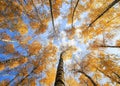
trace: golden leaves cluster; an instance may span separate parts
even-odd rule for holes
[[[11,69],[12,69],[19,66],[20,65],[26,63],[28,60],[28,58],[24,57],[20,57],[18,58],[10,59],[6,61],[2,62],[0,62],[0,71],[4,70],[6,67],[7,66]]]
[[[8,82],[7,80],[2,80],[4,81],[0,82],[0,86],[5,86],[9,83]]]
[[[14,45],[12,44],[8,44],[3,48],[7,51],[5,52],[6,54],[13,53],[15,52]]]
[[[120,46],[120,40],[117,40],[116,43],[117,46]]]
[[[37,79],[33,78],[31,79],[30,80],[30,85],[32,86],[36,86],[36,80]]]
[[[93,85],[89,79],[84,75],[82,73],[82,76],[81,74],[79,78],[80,82],[79,84],[83,86],[87,84],[91,86],[93,86]]]
[[[99,58],[101,59],[101,63],[102,65],[101,66],[102,70],[106,70],[104,71],[108,72],[106,71],[113,72],[113,70],[119,69],[119,68],[112,58],[111,59],[108,55],[107,59],[106,57]],[[111,67],[111,65],[112,65],[112,66]]]
[[[96,29],[92,27],[91,27],[87,29],[82,32],[82,34],[84,38],[84,42],[86,42],[91,39],[98,35],[101,35],[99,34],[103,33],[104,29],[103,31],[103,28],[96,28]]]
[[[0,6],[0,11],[4,11],[7,5],[7,3],[3,0],[1,0],[0,3],[2,6]]]
[[[45,32],[47,30],[47,26],[45,24],[41,24],[39,28],[37,29],[35,33],[37,34],[41,34]]]
[[[18,28],[18,32],[22,35],[26,34],[28,31],[27,26],[23,24]]]
[[[28,75],[27,67],[23,67],[19,72],[20,72],[19,75],[20,76],[24,76]]]
[[[19,36],[14,37],[17,39],[22,47],[26,47],[26,46],[28,43],[32,38],[31,36],[23,37],[22,36],[22,40],[20,39],[21,37]]]
[[[18,61],[14,61],[14,63],[10,63],[9,65],[10,69],[12,69],[18,66],[19,64],[19,62]]]
[[[73,14],[71,10],[70,11],[70,12],[67,17],[68,21],[68,24],[71,24],[72,22],[72,16]]]
[[[45,18],[43,22],[45,24],[40,24],[40,22],[33,22],[35,21],[30,22],[30,27],[31,25],[32,29],[35,29],[35,31],[36,29],[35,34],[39,34],[43,33],[47,30],[47,26],[45,21],[48,19],[45,20]]]
[[[36,29],[40,27],[40,26],[39,22],[30,22],[30,27],[31,25],[32,29]]]
[[[2,39],[10,41],[11,39],[11,38],[7,33],[3,33],[2,35]]]
[[[74,38],[76,28],[75,30],[74,26],[73,28],[66,30],[67,36],[70,40]]]
[[[94,58],[90,57],[88,60],[88,62],[86,64],[87,68],[85,69],[89,71],[95,72],[97,67],[99,67],[100,63],[99,65],[100,60],[101,59],[97,58],[92,57]]]
[[[43,65],[39,65],[34,71],[35,74],[39,74],[45,69],[46,65],[44,63]]]
[[[44,83],[44,81],[46,86],[50,86],[55,80],[55,72],[56,72],[55,68],[51,68],[51,70],[48,70],[46,73],[46,77],[43,79],[39,81],[42,83]]]
[[[11,29],[11,31],[18,31],[19,32],[21,36],[28,33],[28,26],[27,25],[21,18],[17,18],[17,22],[13,20],[11,21],[13,26]]]
[[[66,80],[67,86],[74,85],[75,86],[79,86],[79,83],[72,77],[67,77]]]
[[[21,58],[13,59],[12,59],[8,61],[7,62],[6,64],[8,65],[10,69],[12,69],[18,66],[27,62],[28,60],[28,58],[24,57],[19,57]]]
[[[13,20],[16,16],[15,17],[16,12],[18,17],[19,16],[22,14],[23,10],[21,6],[15,1],[9,1],[1,0],[0,2],[1,6],[0,7],[0,11],[3,12],[6,10],[7,10],[5,14],[6,15],[2,17],[4,17],[11,20],[12,18]],[[1,17],[1,13],[0,15]]]
[[[60,8],[62,4],[62,0],[56,0],[53,4],[53,10],[54,18],[57,18],[60,14]]]
[[[40,50],[42,47],[42,46],[39,41],[33,41],[32,44],[29,45],[28,48],[30,55],[34,55],[38,54]]]
[[[88,9],[86,10],[90,10],[90,14],[89,15],[92,21],[99,15],[101,14],[99,13],[101,13],[105,10],[108,5],[109,4],[113,1],[112,0],[106,1],[108,0],[100,0],[102,1],[98,0],[94,1],[95,0],[89,0],[91,1],[87,3],[87,7]],[[99,11],[98,12],[98,10],[99,10]]]
[[[55,54],[56,56],[57,48],[58,47],[54,46],[51,42],[44,48],[43,52],[43,56],[44,58],[53,57]]]
[[[103,45],[103,41],[99,39],[95,39],[97,40],[94,40],[92,44],[90,44],[89,49],[92,50],[98,50],[99,47]]]
[[[109,77],[112,82],[117,82],[116,85],[119,81],[119,76],[117,75],[120,75],[119,69],[120,71],[119,64],[118,66],[116,62],[117,58],[115,61],[115,57],[112,58],[108,56],[106,57],[99,58],[101,59],[100,63],[101,61],[100,65],[101,64],[99,68],[98,67],[99,71],[100,71],[107,77]]]
[[[0,71],[1,71],[5,69],[5,65],[2,63],[0,63]]]
[[[73,52],[77,51],[76,50],[76,47],[72,46],[66,50],[63,54],[62,57],[64,60],[64,61],[67,60],[71,59],[73,54]]]

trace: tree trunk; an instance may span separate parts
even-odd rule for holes
[[[61,53],[58,66],[56,76],[56,78],[54,86],[65,86],[64,81],[64,75],[63,66],[63,62],[62,53]]]

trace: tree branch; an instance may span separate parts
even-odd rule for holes
[[[6,86],[8,86],[16,79],[19,74],[19,72],[13,79],[8,82]]]
[[[112,72],[117,76],[120,80],[120,75],[115,72]]]
[[[97,18],[90,23],[88,27],[93,26],[91,25],[95,22],[101,17],[111,8],[117,3],[120,1],[120,0],[115,0],[109,5],[108,6]]]
[[[106,46],[108,45],[105,46],[103,45],[98,47],[107,48],[120,48],[120,46]]]
[[[52,9],[52,4],[51,0],[49,0],[50,8],[51,15],[53,28],[56,33],[54,22],[54,19]]]
[[[19,85],[21,83],[34,72],[34,70],[38,68],[38,66],[37,66],[33,68],[33,70],[22,79],[16,84]]]
[[[115,82],[119,84],[120,84],[120,81],[117,81],[110,76],[106,74],[98,68],[97,69],[97,70],[106,76],[111,79]]]
[[[79,0],[77,0],[77,2],[73,10],[72,19],[72,28],[73,26],[74,14],[78,5]]]
[[[92,82],[93,86],[97,86],[97,85],[90,76],[89,76],[84,72],[80,70],[75,71],[78,72],[79,72],[83,74],[84,76],[85,74],[85,78],[86,77]]]

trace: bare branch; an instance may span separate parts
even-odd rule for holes
[[[120,46],[108,46],[110,45],[106,46],[108,45],[105,46],[103,45],[98,47],[105,48],[120,48]]]
[[[51,15],[53,28],[56,33],[54,22],[54,19],[52,9],[52,4],[51,0],[49,0],[50,8]]]
[[[79,0],[77,0],[77,2],[73,10],[72,19],[72,28],[73,26],[74,15],[79,2]]]

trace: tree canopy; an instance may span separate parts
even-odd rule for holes
[[[120,26],[120,0],[0,0],[0,86],[53,86],[55,81],[57,67],[61,52],[65,51],[62,56],[64,62],[65,82],[65,86],[120,86]]]

